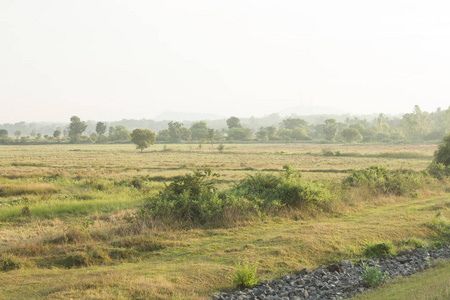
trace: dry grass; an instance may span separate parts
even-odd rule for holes
[[[4,184],[0,185],[0,197],[6,197],[22,195],[31,195],[29,194],[35,195],[52,194],[58,192],[58,187],[53,184],[43,183],[36,183],[32,184]]]

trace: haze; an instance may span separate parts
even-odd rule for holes
[[[415,104],[428,111],[450,106],[450,4],[446,1],[175,1],[40,1],[0,0],[0,123],[26,121],[67,122],[72,114],[84,119],[109,121],[127,118],[151,118],[166,111],[213,113],[225,116],[260,116],[296,106],[316,106],[334,108],[351,113],[403,113],[412,111]]]

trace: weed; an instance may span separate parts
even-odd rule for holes
[[[22,264],[21,263],[21,262],[17,260],[12,257],[7,256],[5,257],[0,257],[0,270],[5,272],[20,268]]]
[[[437,238],[440,240],[449,240],[450,238],[450,224],[442,214],[441,211],[437,211],[439,212],[432,218],[431,222],[426,223],[426,226],[431,229],[437,234]]]
[[[252,265],[249,265],[248,261],[244,261],[236,264],[235,269],[233,280],[234,285],[239,289],[248,288],[252,287],[253,285],[257,283],[256,276],[257,269],[257,265],[256,264]]]
[[[407,238],[403,239],[400,243],[403,245],[408,246],[415,248],[422,247],[425,245],[425,242],[420,239],[419,239],[415,237],[409,237],[411,238]]]
[[[361,279],[364,285],[368,287],[374,287],[379,285],[389,277],[389,273],[386,271],[382,274],[378,265],[373,266],[369,266],[365,263],[363,263],[362,269]]]
[[[394,247],[391,242],[382,242],[380,243],[371,243],[367,244],[363,250],[363,255],[368,258],[380,258],[395,255],[395,252]]]

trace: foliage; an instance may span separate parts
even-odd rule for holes
[[[220,145],[219,143],[219,146],[217,148],[219,152],[223,152],[225,148],[225,145],[221,143]]]
[[[241,141],[246,141],[251,139],[252,137],[252,133],[250,129],[246,128],[236,127],[234,127],[230,129],[228,133],[228,140]]]
[[[394,245],[390,242],[381,242],[379,243],[369,243],[364,247],[363,251],[363,255],[368,258],[381,258],[389,256],[395,255]]]
[[[22,263],[19,261],[10,256],[2,256],[4,257],[0,257],[0,271],[7,272],[15,269],[19,269],[21,267]]]
[[[172,217],[178,220],[198,225],[207,223],[218,218],[223,209],[223,203],[222,199],[216,192],[215,182],[214,178],[220,175],[213,173],[211,169],[205,168],[201,170],[194,170],[192,174],[186,174],[178,178],[176,178],[157,195],[148,199],[140,215],[148,214],[153,217],[163,219]]]
[[[85,123],[81,121],[79,117],[73,115],[70,119],[71,123],[69,125],[69,129],[68,133],[70,138],[71,143],[76,143],[80,138],[81,134],[86,130],[87,126]]]
[[[450,134],[449,132],[442,140],[438,148],[434,154],[434,162],[442,164],[449,168],[450,164]]]
[[[325,119],[325,124],[323,128],[323,133],[325,134],[325,138],[329,141],[335,140],[334,139],[338,131],[338,128],[337,123],[335,119],[327,119],[326,121]]]
[[[105,134],[107,129],[107,125],[106,124],[102,122],[98,122],[96,125],[96,132],[100,138]]]
[[[440,211],[432,218],[432,220],[426,224],[427,227],[431,229],[435,232],[437,236],[436,236],[438,240],[449,241],[450,239],[450,224],[442,214]]]
[[[360,133],[357,129],[353,128],[345,128],[342,132],[341,134],[344,139],[347,143],[350,143],[358,139],[362,138],[361,134]]]
[[[257,282],[256,278],[257,266],[256,264],[252,265],[249,265],[248,261],[244,261],[236,264],[235,269],[233,280],[233,282],[238,289],[249,288],[256,284]]]
[[[246,198],[253,202],[257,203],[262,207],[268,207],[275,208],[287,205],[289,206],[302,207],[305,205],[313,205],[320,206],[326,203],[331,197],[329,191],[323,185],[301,179],[300,173],[295,171],[291,166],[285,165],[283,174],[279,176],[272,174],[257,173],[254,175],[248,175],[243,179],[230,191],[233,195]]]
[[[242,127],[240,123],[240,119],[236,117],[232,116],[233,117],[228,118],[226,122],[228,127],[228,129],[236,128],[240,128]]]
[[[386,270],[383,274],[380,270],[379,265],[371,266],[369,266],[365,263],[363,263],[362,269],[361,279],[364,285],[368,287],[374,287],[379,285],[389,277],[389,274]]]
[[[426,170],[430,176],[431,176],[440,180],[444,179],[446,177],[450,176],[450,166],[445,166],[444,164],[440,163],[432,162],[427,168]]]
[[[155,133],[148,129],[135,129],[131,134],[131,139],[134,144],[136,144],[136,148],[141,150],[141,152],[145,149],[149,147],[154,143],[155,139]]]
[[[367,187],[373,192],[377,193],[392,194],[400,196],[414,191],[421,187],[424,183],[424,179],[429,175],[425,172],[417,172],[410,170],[396,169],[398,170],[389,170],[383,167],[375,165],[362,170],[353,171],[348,177],[343,180],[343,187]]]

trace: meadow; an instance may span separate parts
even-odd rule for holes
[[[424,171],[432,160],[436,145],[333,145],[300,143],[296,144],[225,144],[223,151],[217,151],[217,145],[179,144],[155,145],[142,153],[135,150],[133,145],[52,145],[0,146],[0,279],[0,299],[106,299],[203,299],[216,293],[233,289],[232,278],[237,262],[248,261],[257,265],[257,278],[261,281],[344,259],[361,259],[363,245],[375,241],[390,241],[400,250],[410,246],[406,241],[413,237],[430,244],[448,238],[446,218],[450,216],[450,184],[448,180],[427,179],[417,189],[404,195],[374,194],[363,188],[341,189],[340,184],[352,170],[360,170],[375,165],[391,169]],[[221,176],[216,178],[218,190],[232,189],[240,181],[256,174],[281,174],[286,164],[300,172],[302,179],[312,183],[320,183],[330,188],[332,201],[320,209],[308,207],[285,209],[275,213],[262,213],[241,219],[232,217],[224,226],[177,226],[140,218],[138,212],[173,180],[198,168],[208,167]]]

